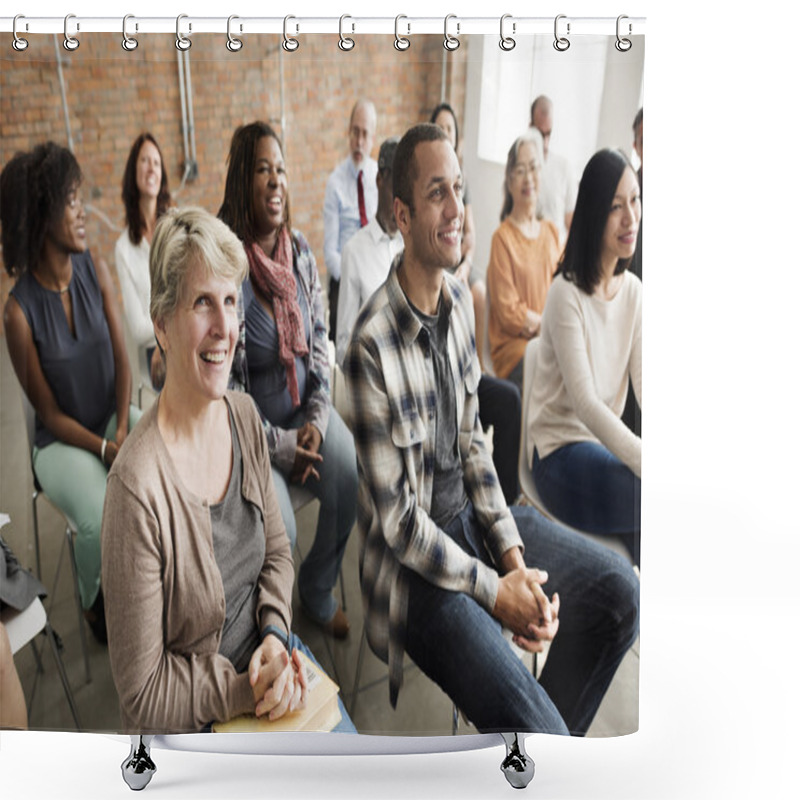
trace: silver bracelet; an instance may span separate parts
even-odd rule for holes
[[[100,456],[101,456],[101,460],[105,465],[105,455],[108,442],[107,438],[103,438],[101,447],[101,451]]]

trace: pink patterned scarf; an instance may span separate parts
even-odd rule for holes
[[[295,357],[304,357],[309,353],[302,316],[297,300],[297,286],[293,271],[293,257],[290,233],[285,225],[279,232],[272,258],[268,257],[257,243],[253,243],[246,247],[249,262],[251,279],[263,296],[271,302],[278,335],[279,359],[286,369],[288,386],[293,407],[297,408],[300,404]]]

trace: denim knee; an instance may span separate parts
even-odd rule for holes
[[[612,605],[615,624],[614,628],[619,645],[625,649],[629,648],[635,641],[639,633],[640,603],[640,580],[631,567],[625,563],[623,568],[611,573],[607,578],[606,584],[608,592],[614,599]]]

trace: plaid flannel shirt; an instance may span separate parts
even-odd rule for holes
[[[396,274],[404,256],[396,256],[386,282],[368,301],[358,316],[345,361],[345,372],[351,404],[351,417],[358,458],[359,482],[357,526],[360,534],[360,571],[367,637],[372,650],[390,666],[390,699],[394,707],[401,684],[408,599],[408,569],[419,574],[437,587],[470,595],[490,613],[495,605],[499,579],[498,572],[470,555],[435,525],[429,515],[434,475],[437,409],[436,385],[428,335],[400,287]],[[449,312],[448,351],[456,390],[458,443],[467,494],[474,505],[488,551],[496,563],[510,547],[523,545],[499,485],[478,416],[477,388],[481,372],[475,348],[472,302],[465,285],[449,274],[443,275],[442,300]]]

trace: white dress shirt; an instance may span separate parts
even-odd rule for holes
[[[378,197],[376,181],[378,166],[375,160],[367,158],[357,167],[349,156],[335,168],[328,178],[324,203],[324,251],[325,265],[329,278],[340,280],[341,274],[341,257],[344,246],[348,241],[361,227],[358,200],[357,180],[359,171],[363,170],[363,184],[365,205],[367,220],[373,219],[377,211]]]
[[[352,236],[343,249],[341,261],[341,279],[339,291],[337,321],[336,358],[338,364],[342,366],[356,318],[363,304],[385,281],[395,256],[404,248],[404,242],[398,230],[392,237],[383,230],[374,216],[368,224]]]

